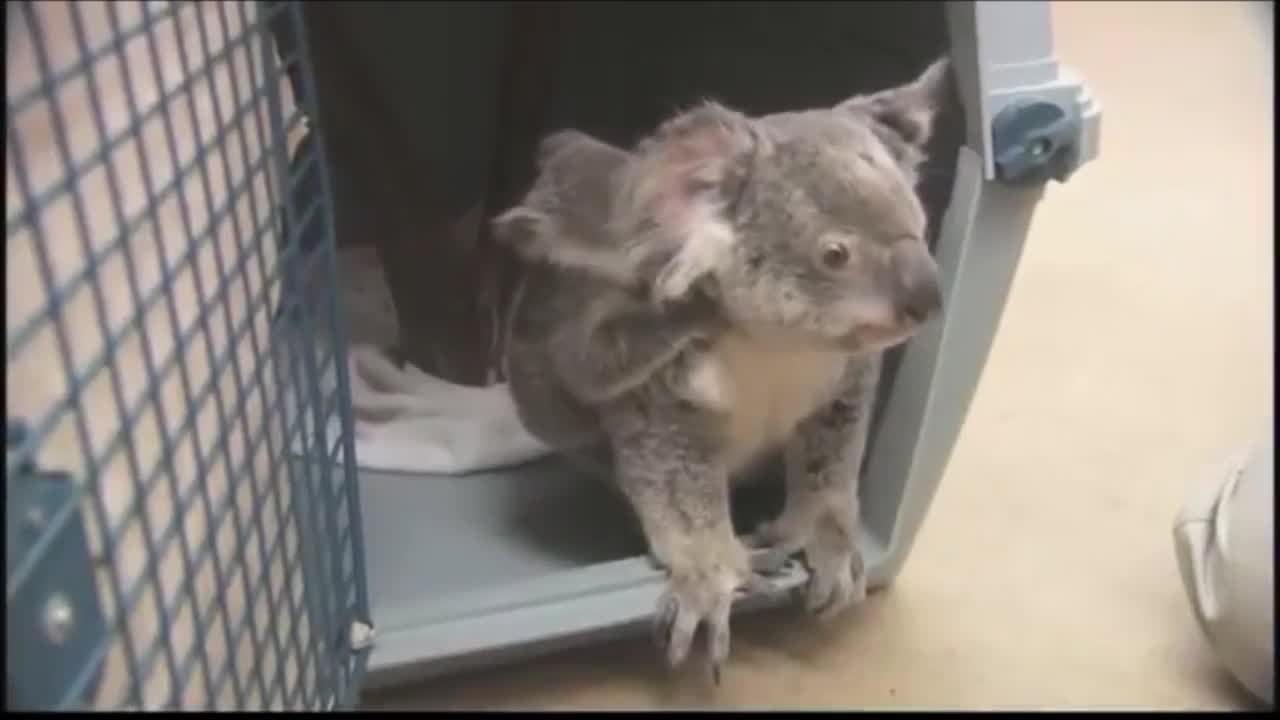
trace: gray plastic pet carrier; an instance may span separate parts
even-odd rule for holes
[[[459,3],[12,2],[6,4],[7,703],[10,708],[332,709],[355,705],[361,691],[643,629],[663,586],[624,503],[550,459],[468,476],[430,476],[359,470],[347,357],[348,337],[368,329],[342,321],[337,300],[339,247],[371,243],[381,257],[400,320],[400,350],[431,374],[474,386],[494,379],[494,329],[513,271],[475,222],[466,241],[429,241],[430,231],[505,208],[528,184],[536,139],[549,130],[573,126],[615,142],[630,142],[673,109],[707,95],[754,114],[824,104],[908,80],[936,57],[951,53],[959,93],[942,120],[922,187],[945,291],[945,315],[890,358],[862,484],[863,542],[874,588],[890,582],[903,564],[941,476],[992,342],[1033,211],[1049,180],[1063,181],[1098,153],[1099,106],[1054,55],[1047,2],[859,3]],[[735,523],[747,528],[777,510],[778,496],[735,496]],[[805,570],[793,566],[785,582],[801,585]]]

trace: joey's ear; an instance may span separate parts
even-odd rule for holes
[[[549,219],[545,214],[521,205],[511,208],[492,220],[492,235],[497,242],[524,256],[529,255],[543,233]]]
[[[750,120],[746,116],[708,101],[663,123],[654,134],[639,144],[620,186],[620,208],[635,229],[657,230],[668,240],[680,245],[707,234],[728,231],[722,210],[732,200],[746,173],[759,140]]]
[[[587,184],[607,186],[611,177],[627,160],[628,154],[622,150],[576,130],[563,130],[549,134],[540,142],[537,153],[537,164],[539,172],[550,176],[556,181],[551,184],[556,187]]]
[[[569,233],[583,238],[598,234],[600,228],[608,222],[615,187],[622,169],[626,166],[630,156],[627,152],[575,130],[565,130],[550,134],[543,139],[538,148],[539,175],[524,204],[530,208],[548,213]]]
[[[579,146],[596,142],[589,135],[575,130],[560,130],[549,134],[540,141],[537,151],[537,165],[539,169],[545,169],[550,161],[564,151],[570,151]]]
[[[944,57],[930,64],[914,81],[901,86],[866,95],[857,96],[840,104],[837,108],[866,114],[894,133],[898,140],[917,150],[922,149],[932,135],[934,119],[950,88],[951,76],[951,65],[948,58]]]
[[[528,257],[544,255],[548,250],[545,246],[558,244],[560,235],[585,231],[589,236],[592,223],[602,223],[607,210],[608,192],[613,176],[626,162],[627,153],[576,130],[562,130],[546,136],[539,144],[536,155],[537,175],[521,202],[494,219],[492,226],[494,236],[497,241]]]
[[[540,170],[556,164],[556,161],[567,157],[575,157],[584,155],[590,155],[597,152],[621,151],[580,131],[569,129],[556,131],[547,135],[540,141],[537,151],[537,164]]]
[[[492,230],[495,240],[525,259],[584,270],[622,282],[633,282],[633,263],[625,247],[614,243],[607,227],[616,177],[629,159],[628,153],[577,131],[567,130],[550,134],[540,143],[537,152],[538,175],[519,204],[493,219]]]

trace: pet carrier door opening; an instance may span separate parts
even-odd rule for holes
[[[1055,61],[1045,3],[377,3],[304,3],[316,92],[298,90],[321,130],[331,180],[344,321],[352,346],[350,372],[373,618],[379,632],[365,687],[388,685],[636,630],[648,623],[665,577],[650,564],[636,518],[616,491],[549,455],[519,424],[503,386],[503,323],[521,267],[493,238],[488,220],[514,204],[534,180],[537,144],[550,131],[571,128],[626,148],[677,111],[709,97],[750,115],[817,107],[906,82],[937,58],[951,54],[956,93],[942,102],[918,188],[929,217],[928,240],[942,271],[948,311],[929,331],[887,355],[861,487],[861,543],[872,587],[889,583],[904,561],[954,441],[995,331],[1030,218],[1048,175],[1061,179],[1096,152],[1098,105]],[[777,482],[734,496],[734,527],[744,532],[778,512],[782,487]],[[1018,81],[1034,84],[1036,112],[1020,114]],[[797,586],[807,580],[803,568],[791,567],[779,584]],[[759,468],[765,477],[781,478],[777,462]],[[1004,131],[987,133],[999,110]],[[1055,117],[1053,128],[1041,127],[1036,117]]]
[[[948,50],[942,6],[871,3],[856,9],[817,3],[684,3],[680,5],[561,3],[333,3],[305,4],[306,27],[315,71],[316,94],[301,101],[319,117],[333,180],[343,311],[352,347],[351,378],[373,607],[379,638],[373,659],[376,685],[549,647],[642,623],[660,574],[647,563],[645,540],[630,509],[614,489],[576,472],[500,420],[514,414],[502,393],[502,323],[520,267],[491,237],[487,219],[513,204],[533,180],[536,144],[550,131],[571,127],[625,148],[674,112],[708,96],[753,115],[833,104],[852,95],[906,82]],[[922,188],[936,234],[950,191],[964,119],[955,100],[942,116]],[[735,496],[735,527],[745,533],[778,512],[782,486],[768,483]],[[865,543],[873,559],[888,540],[869,537]],[[646,37],[662,37],[662,52],[647,50]],[[803,571],[796,567],[785,582],[802,583]],[[896,353],[882,387],[892,387]],[[887,517],[868,531],[888,532]],[[760,473],[778,476],[777,461]],[[452,423],[434,413],[456,412]]]

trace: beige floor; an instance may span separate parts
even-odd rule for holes
[[[1191,618],[1177,575],[1169,529],[1184,489],[1205,464],[1255,430],[1272,398],[1272,99],[1270,18],[1261,8],[1228,2],[1054,3],[1055,28],[1060,58],[1080,69],[1104,104],[1103,156],[1067,185],[1052,187],[1041,208],[983,381],[923,533],[896,585],[826,632],[786,611],[743,618],[736,623],[732,664],[718,693],[690,680],[665,678],[644,639],[573,651],[544,660],[420,686],[369,700],[381,707],[587,708],[896,706],[970,708],[1018,706],[1228,708],[1243,702],[1215,665]]]

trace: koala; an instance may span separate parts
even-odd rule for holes
[[[577,446],[574,437],[597,442],[600,428],[587,407],[614,398],[648,380],[660,368],[669,364],[696,339],[714,332],[721,322],[719,312],[707,294],[668,290],[662,297],[651,277],[665,264],[682,270],[671,275],[689,276],[689,270],[704,263],[689,251],[698,244],[678,245],[678,239],[629,228],[611,215],[622,168],[635,159],[625,151],[570,129],[549,135],[538,147],[538,177],[521,204],[494,220],[495,236],[530,264],[510,306],[519,316],[520,332],[509,333],[508,341],[523,347],[527,337],[539,348],[536,352],[507,352],[507,370],[521,376],[515,385],[527,401],[516,405],[525,413],[524,422],[563,452]],[[544,288],[568,281],[579,285],[577,294],[547,293]],[[523,297],[530,287],[537,297],[527,303]],[[518,324],[512,317],[506,324],[509,330]]]
[[[667,277],[654,288],[656,300],[679,300],[686,295],[693,280],[709,268],[708,261],[714,255],[707,241],[684,244],[670,234],[652,232],[659,229],[646,218],[611,217],[615,190],[624,177],[620,172],[633,158],[629,153],[577,131],[565,130],[550,134],[539,146],[537,163],[539,174],[522,203],[494,220],[502,240],[528,262],[545,262],[578,269],[634,287],[648,271],[671,259],[671,254],[682,252],[681,260],[670,264]]]
[[[857,541],[859,476],[883,350],[908,340],[943,309],[938,270],[925,242],[926,215],[914,187],[950,71],[944,57],[906,85],[852,98],[832,106],[751,118],[712,101],[678,114],[629,151],[614,148],[572,131],[553,134],[540,148],[538,181],[522,203],[494,220],[495,236],[524,258],[526,272],[508,316],[507,382],[522,421],[541,440],[611,478],[634,510],[653,556],[669,576],[653,625],[671,666],[684,663],[699,625],[707,623],[710,664],[716,680],[729,652],[730,605],[739,593],[768,587],[763,570],[778,558],[800,552],[810,571],[805,607],[826,619],[865,598],[867,578]],[[749,548],[733,533],[729,504],[731,484],[765,453],[780,448],[786,459],[786,500],[781,514],[749,538],[771,561],[753,565]]]
[[[634,284],[637,280],[643,247],[639,238],[630,238],[607,232],[613,185],[621,169],[631,158],[627,152],[575,130],[565,130],[548,135],[539,145],[537,161],[538,176],[521,204],[495,219],[495,226],[502,229],[501,239],[527,261],[540,261],[580,269],[623,284]]]

